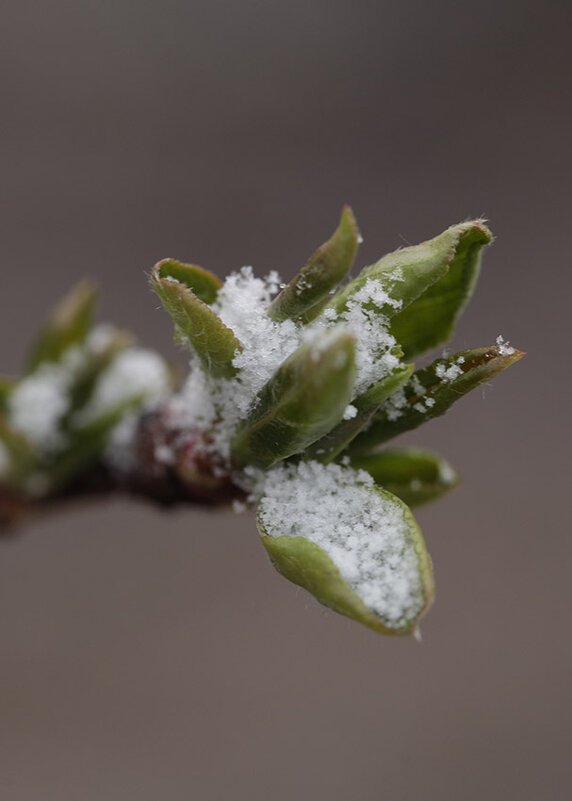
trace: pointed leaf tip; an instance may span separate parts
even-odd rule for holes
[[[318,248],[307,263],[280,293],[276,297],[269,307],[268,314],[274,321],[282,321],[288,318],[308,323],[318,315],[328,294],[335,289],[352,268],[360,242],[360,236],[356,220],[349,206],[344,206],[338,227],[330,239]]]
[[[174,322],[178,337],[192,346],[206,369],[214,376],[230,378],[237,372],[232,363],[235,355],[243,347],[232,331],[226,326],[209,306],[199,298],[187,284],[173,277],[160,275],[165,271],[160,261],[152,271],[151,280],[153,288]]]

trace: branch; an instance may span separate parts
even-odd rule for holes
[[[140,417],[131,445],[127,468],[119,470],[100,460],[63,487],[45,495],[34,496],[0,485],[0,536],[12,534],[16,525],[36,514],[60,510],[69,506],[108,496],[125,495],[140,498],[164,508],[180,505],[221,506],[230,504],[234,499],[245,500],[245,491],[235,483],[232,472],[220,462],[204,455],[204,450],[200,447],[203,435],[191,429],[174,428],[168,423],[168,400],[161,407]]]

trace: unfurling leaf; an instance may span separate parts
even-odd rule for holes
[[[377,484],[398,497],[409,506],[414,507],[436,500],[459,484],[458,472],[440,455],[428,450],[413,448],[389,449],[356,456],[350,462],[355,469],[362,469],[369,473]]]
[[[185,285],[203,302],[210,305],[215,301],[219,290],[223,283],[211,272],[199,266],[190,264],[183,263],[173,259],[164,259],[155,266],[154,271],[159,278],[171,278]]]
[[[405,387],[387,400],[373,417],[370,425],[357,436],[350,446],[352,453],[370,451],[376,446],[435,417],[443,414],[465,394],[496,375],[522,358],[526,354],[515,349],[497,345],[492,347],[468,350],[446,358],[439,358],[427,367],[415,372]]]
[[[184,283],[173,277],[165,277],[161,275],[161,266],[163,262],[159,262],[152,271],[152,284],[163,305],[173,319],[180,341],[185,340],[193,347],[207,371],[216,377],[232,377],[237,372],[232,362],[235,355],[241,348],[241,344],[230,329],[226,326],[209,306],[204,302]]]
[[[267,313],[274,321],[282,321],[288,318],[308,323],[319,314],[324,301],[350,271],[356,256],[359,244],[359,233],[356,220],[350,208],[345,206],[338,227],[330,239],[318,248],[307,263],[271,303]]]
[[[367,474],[337,465],[325,466],[312,462],[280,467],[269,476],[258,513],[258,525],[263,543],[276,569],[289,580],[305,588],[323,604],[379,632],[387,634],[408,634],[414,631],[420,617],[430,604],[433,596],[433,581],[431,565],[421,533],[411,512],[403,502],[386,491],[374,486]]]
[[[340,327],[317,336],[313,342],[302,345],[281,366],[261,391],[250,415],[239,428],[232,444],[232,450],[235,461],[240,464],[251,464],[257,467],[266,468],[306,448],[327,433],[340,421],[351,398],[356,376],[354,338]]]

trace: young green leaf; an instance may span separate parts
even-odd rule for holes
[[[343,420],[323,437],[308,448],[305,453],[305,458],[309,460],[314,459],[325,464],[333,461],[367,424],[373,415],[384,401],[407,382],[414,370],[414,365],[404,365],[400,364],[380,382],[352,401],[351,408],[353,416]]]
[[[325,605],[381,633],[390,634],[410,634],[414,629],[433,598],[433,581],[431,565],[420,530],[412,514],[403,502],[386,491],[365,482],[366,474],[336,465],[323,466],[315,462],[285,466],[269,477],[258,511],[257,522],[262,541],[275,567],[283,576],[307,590]]]
[[[333,297],[328,305],[340,314],[346,309],[349,300],[370,281],[377,282],[388,295],[390,300],[382,311],[389,319],[400,313],[421,296],[434,284],[446,276],[458,253],[464,252],[467,242],[490,241],[490,233],[483,223],[477,220],[452,226],[438,236],[418,245],[400,249],[385,256],[376,263],[366,268],[351,282]],[[408,327],[403,324],[403,335],[408,334]],[[407,358],[411,354],[404,348]]]
[[[181,341],[187,341],[194,349],[205,367],[213,376],[230,378],[237,372],[232,363],[234,356],[241,346],[231,329],[227,327],[207,304],[198,298],[196,294],[185,284],[173,278],[160,276],[160,262],[152,272],[152,285],[163,305],[172,318]]]
[[[169,278],[178,281],[186,286],[203,302],[210,305],[215,301],[222,282],[211,272],[199,266],[180,262],[173,259],[163,259],[155,265],[153,272],[159,278]]]
[[[465,351],[446,358],[439,358],[426,368],[416,371],[404,388],[388,399],[373,417],[370,425],[356,437],[350,445],[351,453],[362,453],[406,431],[411,430],[433,418],[442,415],[458,400],[467,393],[521,359],[525,354],[518,350],[501,345]]]
[[[394,316],[391,325],[391,331],[403,349],[406,358],[413,358],[449,339],[453,332],[455,324],[465,307],[474,289],[479,275],[483,248],[492,241],[492,235],[485,225],[477,222],[460,234],[454,251],[454,256],[445,275],[431,286],[416,300]]]
[[[377,484],[398,497],[409,506],[413,507],[434,501],[459,484],[458,472],[441,456],[431,451],[417,448],[404,448],[402,449],[390,449],[354,456],[351,460],[352,467],[362,469],[369,473]]]
[[[318,315],[328,295],[350,271],[355,259],[359,244],[359,233],[356,220],[350,208],[345,205],[338,227],[330,239],[318,248],[307,263],[281,292],[275,297],[268,310],[268,314],[274,321],[282,321],[288,318],[308,323]]]
[[[354,339],[343,327],[323,333],[311,343],[303,344],[284,362],[261,391],[250,415],[238,430],[232,445],[233,458],[237,463],[266,468],[306,448],[337,425],[351,399],[356,376]]]
[[[29,356],[27,366],[27,372],[31,372],[37,369],[42,363],[59,361],[65,351],[75,345],[81,345],[86,338],[92,323],[94,306],[96,301],[96,291],[93,285],[87,281],[83,281],[72,290],[55,309],[36,341]]]

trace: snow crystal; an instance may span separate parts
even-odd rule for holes
[[[421,612],[425,602],[418,561],[403,507],[373,488],[374,481],[368,473],[334,464],[322,465],[314,461],[297,465],[281,465],[268,473],[260,506],[260,519],[265,533],[270,536],[302,536],[319,546],[328,554],[346,581],[366,605],[392,626],[399,627]]]
[[[337,311],[333,308],[329,307],[324,309],[320,316],[326,321],[331,322],[335,322],[337,318]]]
[[[452,364],[448,367],[444,364],[437,364],[435,368],[435,375],[439,378],[444,382],[449,382],[454,380],[463,373],[462,368],[457,364]]]
[[[343,414],[343,420],[349,420],[355,418],[358,413],[356,406],[350,404],[346,408]]]
[[[410,379],[409,383],[415,393],[421,396],[425,394],[425,388],[417,375],[413,374]]]
[[[504,355],[506,356],[515,354],[515,348],[513,348],[507,340],[506,342],[501,334],[496,339],[496,341],[500,355]]]
[[[383,404],[381,408],[384,410],[389,421],[394,421],[400,418],[408,404],[408,403],[404,388],[401,388],[390,395]]]

